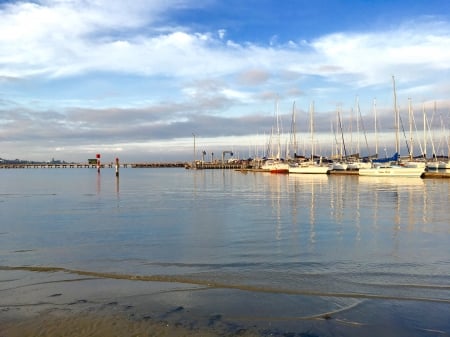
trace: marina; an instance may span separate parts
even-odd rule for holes
[[[6,163],[0,164],[0,169],[74,169],[78,168],[89,169],[96,169],[98,165],[87,163],[61,163],[57,164],[43,163]],[[270,173],[268,170],[257,167],[253,167],[246,161],[240,161],[232,163],[224,163],[218,162],[214,163],[206,162],[196,164],[195,169],[208,170],[235,170],[243,172],[261,172]],[[193,163],[183,162],[144,162],[140,163],[120,163],[120,168],[180,168],[193,169],[194,167]],[[450,170],[439,169],[441,170],[425,170],[420,177],[424,179],[450,179]],[[359,170],[336,170],[330,169],[325,173],[328,175],[337,176],[341,175],[346,176],[359,176]],[[100,165],[101,169],[115,168],[115,163],[104,163]],[[292,175],[300,175],[295,173],[289,173]],[[309,174],[299,174],[302,175],[311,175]]]

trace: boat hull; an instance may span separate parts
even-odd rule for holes
[[[390,177],[421,177],[424,172],[424,168],[416,167],[412,167],[390,166],[385,167],[378,167],[363,169],[359,169],[359,175],[362,176]]]
[[[287,163],[280,161],[275,161],[269,160],[261,167],[262,169],[267,171],[271,173],[280,174],[285,174],[289,173],[289,166]]]
[[[277,174],[287,174],[289,173],[289,169],[281,168],[276,168],[278,169],[273,169],[269,170],[270,173]]]
[[[310,166],[303,166],[289,167],[289,173],[292,174],[327,174],[329,167],[325,166],[312,165]]]

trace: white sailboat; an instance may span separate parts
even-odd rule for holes
[[[430,170],[445,170],[450,169],[450,145],[448,132],[447,132],[443,122],[442,116],[440,116],[441,118],[441,137],[443,136],[445,137],[444,141],[446,142],[447,146],[447,156],[445,157],[443,153],[441,156],[437,156],[434,146],[433,138],[432,140],[433,160],[428,162],[427,163],[427,168]],[[435,101],[434,110],[434,114],[436,111],[436,103]],[[442,140],[439,142],[442,143]]]
[[[392,177],[420,177],[424,172],[424,167],[410,167],[406,166],[394,165],[390,163],[386,164],[381,164],[375,165],[371,168],[363,168],[359,169],[359,176],[366,176],[383,177],[387,176]]]
[[[359,128],[360,120],[362,124],[362,118],[361,111],[359,103],[359,99],[357,96],[356,100],[357,116],[356,122],[357,128],[357,152],[358,156],[359,157],[354,160],[349,160],[347,164],[347,170],[358,170],[362,168],[368,168],[372,167],[370,161],[365,160],[361,160],[360,155],[361,150],[360,143],[360,126]],[[367,151],[367,153],[369,153],[369,149],[365,130],[363,124],[363,128],[365,140]]]
[[[277,139],[277,151],[276,155],[266,160],[261,167],[262,170],[265,170],[271,173],[289,173],[289,167],[288,163],[281,159],[281,140],[279,122],[278,105],[278,101],[276,104],[276,117]]]
[[[424,173],[425,169],[424,167],[413,167],[403,166],[399,165],[399,154],[400,150],[399,139],[399,128],[400,120],[399,111],[397,106],[397,102],[395,84],[395,79],[393,75],[392,78],[393,82],[394,102],[395,122],[396,136],[396,153],[393,158],[388,158],[387,160],[383,160],[373,161],[373,166],[370,168],[363,168],[359,169],[359,176],[374,176],[381,177],[379,176],[398,177],[420,177]]]
[[[337,158],[333,158],[333,162],[330,165],[330,169],[336,171],[343,171],[347,170],[348,165],[344,158],[343,153],[345,154],[345,157],[347,157],[347,153],[344,140],[344,136],[340,112],[340,106],[337,110],[337,118],[336,122],[337,128],[340,132],[341,137],[340,148],[339,154]]]
[[[318,164],[314,160],[314,126],[313,122],[314,106],[314,102],[312,102],[310,106],[310,120],[311,142],[311,159],[308,161],[295,164],[291,164],[289,167],[289,173],[296,174],[326,174],[329,170],[328,166],[321,165],[321,156]]]

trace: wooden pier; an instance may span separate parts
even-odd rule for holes
[[[97,164],[81,163],[60,163],[56,164],[44,163],[4,163],[0,165],[0,169],[26,169],[41,168],[48,169],[57,168],[55,169],[62,168],[97,168]],[[114,164],[101,164],[100,167],[103,168],[107,167],[112,168]],[[122,164],[122,167],[127,167],[127,164]]]
[[[142,163],[120,163],[120,168],[182,168],[205,169],[239,169],[243,167],[243,164],[239,163],[206,163],[208,162],[200,163],[196,163],[195,168],[192,163],[182,162],[144,162]],[[45,169],[80,168],[86,168],[97,169],[97,163],[0,163],[0,169],[31,169],[38,168]],[[115,168],[116,163],[104,163],[100,164],[100,168]]]

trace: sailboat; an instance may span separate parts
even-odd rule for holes
[[[311,142],[311,159],[308,161],[299,163],[295,165],[289,165],[289,173],[296,174],[326,174],[329,170],[328,166],[321,165],[321,156],[318,164],[314,160],[314,126],[313,121],[314,105],[313,101],[310,106],[310,120]]]
[[[361,160],[360,153],[361,149],[360,148],[360,120],[362,125],[364,134],[365,141],[366,143],[367,153],[369,153],[367,139],[360,108],[359,102],[359,98],[357,96],[356,100],[357,112],[356,126],[357,124],[357,157],[350,157],[349,161],[348,162],[347,170],[358,170],[361,168],[370,168],[371,166],[371,162],[365,159]]]
[[[435,148],[433,139],[431,139],[432,148],[433,154],[433,160],[429,161],[428,161],[426,165],[428,170],[450,169],[450,145],[448,137],[448,135],[443,124],[442,115],[441,118],[441,124],[442,132],[441,130],[442,135],[445,135],[447,144],[448,153],[446,157],[443,155],[438,157]],[[434,109],[433,118],[436,112],[436,101],[434,105]],[[428,123],[428,119],[426,122],[429,130],[430,129],[431,129],[429,124]],[[424,125],[425,123],[425,116],[424,118]]]
[[[281,157],[281,144],[280,131],[279,122],[278,105],[277,101],[276,108],[276,118],[277,140],[277,152],[275,156],[270,158],[265,161],[261,167],[261,169],[267,171],[271,173],[289,173],[289,167],[288,163],[284,161]]]
[[[420,177],[424,173],[425,169],[424,167],[411,167],[399,165],[399,154],[400,150],[399,139],[399,128],[400,120],[399,111],[397,105],[397,101],[395,83],[395,79],[393,75],[392,78],[393,82],[394,102],[395,122],[396,136],[396,152],[394,156],[390,158],[386,158],[385,160],[373,160],[371,168],[359,168],[359,176],[379,176],[402,177]]]
[[[331,170],[336,171],[343,171],[347,170],[348,165],[345,159],[347,158],[347,152],[344,140],[344,136],[343,131],[340,110],[340,106],[337,110],[337,120],[336,122],[337,128],[340,132],[341,136],[340,149],[336,158],[333,158],[333,162],[330,165]],[[342,156],[344,152],[345,156]]]

